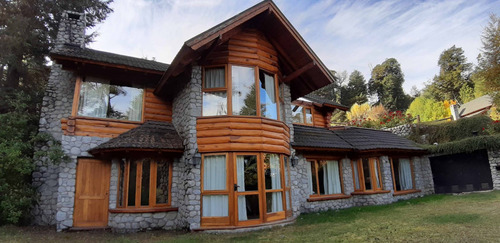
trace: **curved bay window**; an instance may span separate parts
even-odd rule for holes
[[[290,174],[290,164],[287,157],[279,154],[242,152],[237,153],[207,154],[202,155],[202,218],[201,222],[203,227],[232,225],[241,226],[253,225],[276,220],[285,219],[287,215],[291,215]]]
[[[172,164],[169,160],[159,159],[145,158],[135,160],[121,159],[119,163],[119,172],[117,208],[122,209],[139,210],[144,209],[165,208],[171,206],[171,199],[170,194],[171,190],[172,170]]]
[[[203,73],[203,84],[202,88],[203,94],[203,101],[202,116],[209,116],[232,115],[243,116],[259,116],[278,120],[279,109],[278,102],[280,102],[278,90],[278,83],[275,74],[270,73],[256,67],[229,65],[218,67],[205,67]]]
[[[354,180],[355,192],[369,192],[382,191],[383,187],[379,160],[376,158],[364,158],[352,161],[353,179]]]

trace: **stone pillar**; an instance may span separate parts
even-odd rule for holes
[[[392,171],[389,157],[387,156],[382,156],[379,158],[381,174],[382,178],[383,188],[385,190],[389,190],[392,192],[394,192],[394,188],[392,178]]]
[[[344,194],[349,195],[353,192],[354,192],[354,186],[353,175],[352,171],[351,160],[347,158],[345,158],[341,160],[342,166],[342,174],[343,178]]]
[[[496,190],[500,190],[500,151],[492,151],[488,150],[488,157],[490,165],[491,172],[493,185],[493,189]]]

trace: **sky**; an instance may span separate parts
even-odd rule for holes
[[[313,50],[328,68],[339,72],[346,71],[350,73],[355,70],[361,71],[367,81],[370,79],[371,69],[388,58],[397,58],[406,77],[403,87],[408,94],[413,85],[420,89],[438,73],[439,69],[437,65],[440,53],[454,45],[463,48],[467,61],[476,64],[478,55],[482,46],[480,36],[489,19],[491,12],[500,16],[500,0],[465,0],[433,1],[415,0],[407,1],[383,0],[379,1],[293,0],[273,0],[276,4]],[[154,59],[161,62],[170,63],[185,41],[256,4],[259,0],[117,0],[110,6],[115,10],[104,22],[89,31],[96,31],[100,35],[88,46],[94,49],[142,58]]]

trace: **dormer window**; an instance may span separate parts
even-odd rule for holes
[[[278,119],[279,108],[278,107],[278,94],[277,83],[275,75],[255,67],[230,65],[218,67],[208,67],[204,68],[203,79],[203,101],[202,116],[209,116],[233,115],[237,116],[260,116],[272,119]]]
[[[292,113],[292,119],[293,123],[298,124],[313,125],[313,118],[312,109],[298,105],[293,104],[291,105]]]
[[[81,84],[80,88],[77,115],[87,117],[115,119],[133,121],[142,121],[143,99],[144,90],[140,88],[129,87],[113,84],[106,80],[93,77],[87,77]]]

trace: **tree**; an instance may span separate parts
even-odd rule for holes
[[[441,101],[453,99],[462,102],[460,95],[460,91],[464,85],[467,85],[473,87],[473,84],[470,80],[470,75],[472,64],[467,62],[463,49],[454,45],[442,52],[439,58],[438,65],[440,69],[439,75],[436,75],[430,85],[428,90],[433,98],[436,100]]]
[[[349,77],[349,82],[345,88],[342,94],[342,100],[345,101],[341,104],[348,106],[351,106],[356,103],[361,104],[366,103],[368,100],[367,96],[368,94],[366,83],[364,76],[358,70],[354,70]]]
[[[341,97],[342,92],[341,88],[343,84],[347,78],[347,71],[345,71],[338,73],[334,70],[330,70],[330,71],[334,78],[334,82],[323,87],[317,90],[312,92],[312,94],[316,95],[325,99],[341,103]]]
[[[398,62],[395,58],[386,59],[382,64],[376,65],[372,71],[371,78],[368,83],[368,90],[370,94],[378,96],[376,104],[381,104],[389,110],[405,110],[408,106],[410,97],[404,93],[402,86],[404,82],[404,75]]]
[[[483,45],[480,56],[478,58],[479,80],[481,80],[488,91],[495,96],[495,103],[497,106],[500,105],[500,39],[500,18],[494,14],[490,14],[490,20],[488,24],[483,31],[481,39]]]
[[[407,113],[413,115],[414,117],[419,116],[421,121],[433,121],[450,117],[451,113],[449,109],[450,105],[455,103],[452,101],[437,101],[431,98],[427,98],[423,96],[415,98],[408,108]]]
[[[54,45],[61,16],[64,10],[70,10],[85,13],[88,29],[104,20],[112,10],[108,6],[113,0],[73,0],[57,1],[35,0],[2,0],[0,4],[0,137],[0,224],[9,223],[24,223],[29,216],[29,211],[34,200],[34,191],[31,186],[31,174],[34,168],[33,155],[39,155],[55,163],[63,157],[62,151],[55,145],[56,141],[52,138],[43,134],[37,134],[41,100],[43,95],[49,72],[47,64],[49,52]],[[46,145],[51,144],[47,154],[43,151],[34,151],[34,144]],[[95,37],[95,32],[86,37],[89,42]]]

